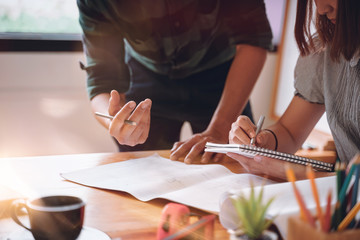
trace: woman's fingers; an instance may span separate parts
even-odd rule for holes
[[[232,127],[229,133],[229,142],[232,143],[242,144],[246,144],[250,143],[250,139],[254,137],[255,137],[255,133],[256,127],[247,116],[242,115],[237,118],[237,119],[232,125]]]

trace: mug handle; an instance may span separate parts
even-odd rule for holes
[[[11,205],[10,211],[11,217],[17,224],[26,229],[30,231],[31,233],[31,229],[30,228],[25,226],[19,219],[17,215],[17,212],[21,209],[25,208],[27,211],[28,212],[27,206],[26,205],[26,201],[23,199],[19,199],[14,201],[13,201]]]

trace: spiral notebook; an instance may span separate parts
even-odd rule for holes
[[[231,144],[219,144],[215,143],[207,142],[205,148],[205,152],[211,152],[226,153],[231,152],[239,154],[248,157],[254,157],[255,155],[259,155],[286,161],[288,162],[300,164],[305,165],[311,165],[315,169],[321,171],[333,171],[334,164],[320,161],[299,156],[291,154],[284,153],[263,148],[254,146],[247,145]]]

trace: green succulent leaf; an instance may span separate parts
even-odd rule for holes
[[[255,239],[261,236],[264,230],[266,230],[272,224],[275,217],[271,219],[267,219],[266,216],[267,211],[274,200],[274,197],[270,199],[265,203],[263,203],[263,194],[264,190],[262,186],[258,195],[256,194],[252,183],[251,184],[251,188],[249,197],[247,198],[242,194],[238,196],[231,197],[232,202],[236,210],[236,212],[241,223],[241,229],[250,239]]]

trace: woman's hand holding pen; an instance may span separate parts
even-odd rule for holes
[[[134,101],[130,101],[127,103],[125,103],[125,94],[119,94],[116,90],[112,90],[110,94],[109,105],[108,111],[110,115],[114,116],[109,125],[109,133],[121,144],[133,146],[144,143],[148,136],[150,125],[150,112],[152,103],[150,99],[146,99],[137,105]],[[130,124],[126,123],[126,120],[130,120],[136,124]]]
[[[259,147],[269,148],[273,150],[272,146],[276,146],[272,142],[273,138],[272,133],[265,130],[257,131],[257,127],[261,127],[262,123],[258,124],[256,127],[247,116],[241,115],[237,119],[232,125],[231,129],[229,133],[229,143],[241,144],[245,144],[250,145],[252,139],[254,139],[254,144]],[[253,158],[249,158],[238,154],[232,153],[227,153],[228,156],[236,160],[243,166],[245,170],[254,174],[265,174],[270,176],[274,169],[282,165],[279,160],[268,158],[260,156],[256,156]],[[263,161],[270,164],[263,164],[261,160],[265,160]]]
[[[236,121],[232,125],[232,127],[229,133],[229,143],[242,144],[250,144],[251,138],[256,137],[255,143],[256,146],[266,148],[272,150],[276,150],[277,146],[277,139],[275,134],[269,129],[265,129],[259,132],[256,136],[256,132],[257,126],[255,126],[247,116],[239,116]],[[277,159],[258,155],[253,158],[249,158],[235,153],[227,153],[227,155],[237,161],[243,166],[245,170],[254,174],[267,175],[275,178],[280,179],[286,180],[286,175],[284,165],[284,161]],[[297,179],[306,179],[305,170],[305,166],[298,164],[288,163],[295,172]],[[320,173],[316,176],[328,176],[328,173]]]
[[[257,129],[257,125],[256,127],[247,116],[241,115],[237,119],[232,125],[231,129],[229,133],[229,143],[241,144],[245,144],[250,145],[251,139],[255,139],[255,146],[266,148],[271,150],[275,150],[276,145],[276,141],[272,133],[268,130],[262,130],[256,135]]]
[[[257,126],[254,125],[248,117],[243,115],[238,117],[236,121],[232,125],[231,129],[229,133],[229,143],[238,144],[245,144],[249,145],[252,138],[255,138],[255,145],[259,147],[263,147],[268,148],[273,150],[275,144],[271,141],[274,141],[271,133],[265,130],[260,131],[256,135]],[[239,162],[244,169],[248,172],[250,172],[253,174],[257,174],[270,176],[281,179],[286,179],[286,176],[283,165],[283,161],[276,159],[260,156],[256,156],[253,158],[246,157],[235,153],[227,153],[228,156]]]

